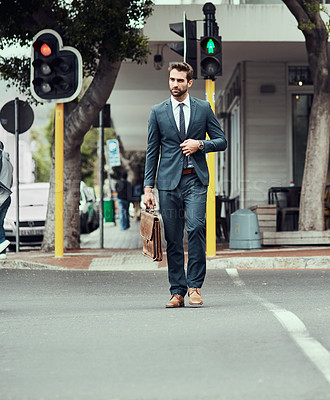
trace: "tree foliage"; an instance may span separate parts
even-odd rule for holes
[[[52,155],[51,153],[53,137],[54,121],[54,116],[52,112],[49,122],[46,127],[43,129],[38,130],[32,129],[30,133],[30,139],[33,144],[34,149],[33,158],[35,162],[35,176],[36,182],[47,182],[50,180],[51,160]]]
[[[301,2],[302,7],[304,7],[306,12],[306,16],[300,20],[298,24],[298,28],[302,30],[302,31],[316,28],[318,24],[317,23],[315,17],[318,14],[324,13],[329,19],[328,21],[323,21],[329,34],[330,31],[330,16],[328,11],[324,4],[314,0],[305,0]]]
[[[122,60],[129,60],[139,63],[146,61],[149,52],[147,38],[142,34],[140,29],[146,19],[152,12],[152,4],[151,0],[23,0],[8,0],[0,2],[0,51],[9,45],[30,45],[34,36],[42,29],[54,29],[62,36],[64,46],[73,46],[80,51],[83,61],[84,76],[93,78],[78,101],[67,103],[65,108],[64,135],[64,248],[79,248],[79,217],[78,212],[80,196],[79,187],[81,179],[81,164],[80,149],[85,135],[91,127],[93,121],[108,99],[114,86]],[[1,51],[0,62],[0,74],[17,86],[25,94],[29,94],[29,58],[15,57],[7,57]],[[42,249],[49,251],[54,249],[55,201],[55,159],[53,145],[52,150],[52,164],[50,178],[50,191],[44,240]]]
[[[84,137],[84,141],[81,147],[81,158],[82,176],[82,180],[89,186],[93,187],[95,182],[95,178],[98,172],[97,168],[99,161],[98,149],[99,133],[97,128],[91,128]],[[113,128],[106,128],[104,131],[104,136],[105,142],[110,139],[116,138],[115,132]],[[104,172],[104,178],[106,178],[106,174]]]

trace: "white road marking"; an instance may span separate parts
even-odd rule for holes
[[[243,280],[241,279],[237,270],[232,268],[230,269],[226,269],[226,271],[233,281],[234,285],[242,288],[247,296],[260,303],[270,311],[271,311],[284,328],[286,329],[292,338],[310,360],[318,369],[323,375],[330,385],[330,353],[323,345],[310,335],[304,323],[293,313],[265,300],[252,292],[247,288]]]

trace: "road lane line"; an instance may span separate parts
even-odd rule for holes
[[[247,296],[262,304],[266,308],[273,313],[273,314],[280,323],[284,329],[286,329],[292,338],[310,360],[318,369],[323,375],[330,385],[330,353],[323,345],[310,335],[304,323],[293,313],[265,300],[252,292],[246,287],[245,282],[241,279],[237,270],[232,268],[225,270],[232,280],[235,286],[242,288]]]

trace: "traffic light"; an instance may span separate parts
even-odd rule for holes
[[[220,76],[222,75],[222,45],[220,36],[203,36],[200,42],[201,58],[200,62],[201,70],[201,75],[209,77]]]
[[[183,22],[177,23],[169,24],[170,30],[177,34],[185,40],[175,43],[170,44],[170,48],[178,54],[182,56],[184,61],[191,65],[194,71],[193,78],[197,80],[197,58],[196,25],[196,21],[187,20],[184,12]]]
[[[63,47],[61,37],[56,31],[47,29],[38,33],[33,39],[31,59],[31,91],[34,97],[39,101],[55,101],[58,103],[68,102],[76,98],[81,89],[82,83],[82,61],[80,53],[74,48],[70,47]]]

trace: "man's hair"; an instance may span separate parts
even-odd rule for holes
[[[175,69],[181,72],[181,71],[185,71],[187,76],[187,80],[188,82],[192,80],[194,71],[192,67],[187,63],[183,62],[177,62],[171,64],[168,69],[169,73],[174,69]]]
[[[1,152],[4,148],[4,145],[2,141],[0,141],[0,150]]]

